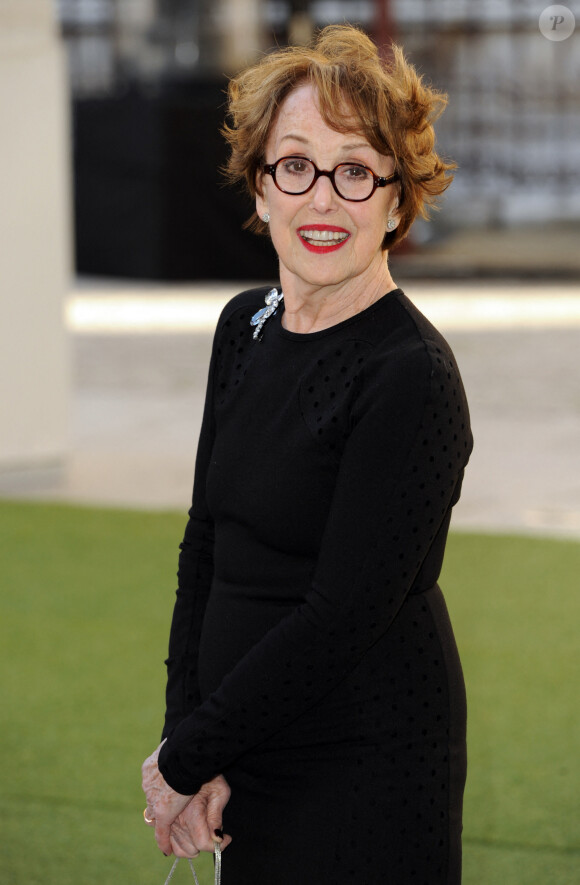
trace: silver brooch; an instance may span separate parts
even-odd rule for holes
[[[266,306],[253,315],[250,322],[252,326],[256,326],[253,336],[253,340],[260,340],[262,329],[265,323],[271,316],[275,314],[280,304],[284,297],[282,292],[280,294],[276,288],[272,288],[265,297]]]

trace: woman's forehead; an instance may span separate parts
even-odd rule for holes
[[[310,84],[301,84],[291,91],[282,103],[271,128],[270,137],[277,142],[292,138],[298,141],[310,142],[319,138],[330,139],[335,143],[344,142],[346,147],[372,147],[361,130],[360,122],[345,104],[336,116],[336,122],[341,128],[332,127],[332,118],[326,122],[320,108],[320,99],[316,87]],[[345,126],[351,118],[352,128]]]

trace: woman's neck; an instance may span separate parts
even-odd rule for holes
[[[301,279],[281,268],[280,277],[285,307],[281,323],[286,330],[303,334],[316,332],[333,326],[348,319],[364,310],[396,287],[389,271],[385,253],[384,261],[370,272],[340,284],[320,286]]]

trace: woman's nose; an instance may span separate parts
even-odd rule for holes
[[[337,197],[332,184],[330,177],[324,175],[318,177],[311,191],[311,204],[319,211],[327,211],[335,206]]]

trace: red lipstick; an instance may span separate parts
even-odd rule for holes
[[[350,237],[349,231],[339,227],[327,225],[313,224],[311,225],[304,225],[297,229],[297,233],[302,243],[309,251],[320,254],[336,251],[342,247]],[[310,237],[305,236],[310,233]]]

